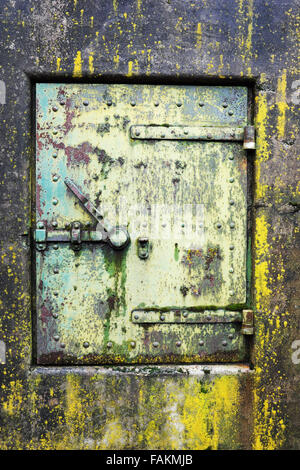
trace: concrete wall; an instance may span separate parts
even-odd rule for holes
[[[299,243],[297,248],[299,205],[299,193],[296,186],[297,113],[300,102],[300,82],[297,59],[299,31],[297,0],[201,0],[197,1],[171,0],[75,0],[1,1],[1,64],[0,68],[1,146],[0,200],[1,212],[1,271],[0,362],[1,396],[0,447],[28,449],[80,448],[145,449],[299,449],[299,417],[298,405],[300,368],[299,293]],[[34,160],[34,146],[32,84],[38,80],[119,81],[134,82],[248,84],[253,89],[254,113],[257,132],[257,149],[253,166],[252,298],[256,321],[256,333],[252,349],[253,371],[246,365],[222,366],[204,366],[115,368],[106,367],[41,368],[33,365],[33,351],[31,307],[31,255],[27,235],[30,225],[31,171]]]

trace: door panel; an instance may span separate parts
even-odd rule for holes
[[[68,363],[161,362],[242,361],[245,357],[245,341],[241,331],[241,310],[246,301],[247,185],[247,158],[242,146],[243,127],[247,125],[247,91],[246,87],[50,84],[37,84],[36,205],[36,276],[38,364]],[[93,215],[95,207],[110,227],[125,227],[131,241],[119,250],[112,244],[101,220]],[[68,181],[81,193],[81,200],[68,186]]]

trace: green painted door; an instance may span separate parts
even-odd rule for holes
[[[35,228],[37,348],[37,363],[42,364],[208,362],[244,361],[246,353],[245,337],[241,333],[242,310],[246,303],[247,192],[247,158],[242,144],[244,127],[247,123],[247,87],[74,84],[40,83],[36,87],[36,215]]]

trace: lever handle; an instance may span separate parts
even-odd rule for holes
[[[74,182],[71,178],[66,177],[64,182],[68,188],[77,198],[86,211],[98,222],[97,229],[99,226],[102,233],[102,240],[107,242],[115,249],[121,249],[125,247],[128,243],[130,239],[128,231],[125,227],[117,226],[112,226],[108,220],[104,217],[103,213],[96,208],[86,196],[82,192]]]

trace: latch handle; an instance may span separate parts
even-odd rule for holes
[[[102,233],[102,240],[108,242],[113,248],[118,250],[124,248],[128,244],[130,239],[129,234],[126,228],[121,226],[112,226],[110,223],[103,215],[91,202],[82,192],[74,182],[71,178],[66,177],[64,181],[66,185],[77,198],[80,202],[84,209],[98,222],[98,226],[100,226],[100,230]]]

